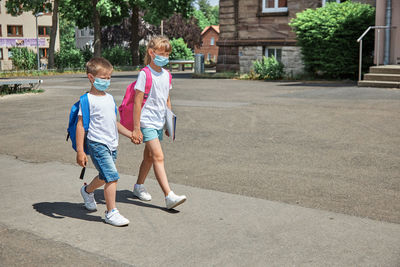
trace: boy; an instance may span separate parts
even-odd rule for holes
[[[107,210],[105,216],[105,222],[115,226],[124,226],[129,224],[129,220],[122,216],[116,208],[116,190],[119,177],[115,164],[117,155],[118,137],[118,132],[130,138],[132,133],[117,122],[116,115],[116,105],[112,96],[104,91],[109,87],[113,67],[109,61],[103,58],[93,58],[86,64],[87,72],[87,76],[91,84],[91,88],[88,94],[88,98],[90,114],[90,122],[86,140],[87,150],[91,158],[94,165],[99,172],[89,185],[82,186],[81,192],[86,208],[91,211],[97,210],[97,206],[94,197],[94,190],[104,185],[104,194]],[[85,132],[83,126],[81,107],[80,106],[78,121],[76,129],[77,159],[77,163],[82,167],[86,166],[88,160],[84,148]]]

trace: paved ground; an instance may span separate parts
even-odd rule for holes
[[[45,78],[43,94],[0,98],[0,178],[7,182],[0,190],[0,199],[5,205],[4,210],[15,210],[14,215],[0,216],[1,262],[17,266],[23,250],[7,249],[27,238],[34,245],[39,240],[55,251],[54,261],[61,265],[78,265],[62,259],[64,254],[77,256],[78,264],[100,255],[112,264],[132,264],[142,266],[156,266],[166,263],[201,266],[210,265],[324,266],[328,265],[345,266],[363,265],[400,266],[400,150],[400,90],[358,88],[348,84],[306,84],[294,82],[274,83],[251,81],[189,79],[188,74],[174,74],[173,106],[178,118],[177,141],[164,141],[168,177],[177,192],[188,194],[189,200],[177,212],[169,213],[164,210],[160,190],[151,175],[148,181],[154,200],[144,204],[132,198],[129,191],[135,179],[143,147],[131,145],[127,139],[121,139],[119,152],[118,167],[123,176],[119,185],[119,207],[132,223],[126,229],[111,228],[101,222],[103,208],[93,214],[87,214],[81,206],[79,192],[79,167],[74,165],[75,156],[65,138],[68,109],[88,85],[83,75],[75,75]],[[110,91],[120,104],[126,86],[135,73],[115,73]],[[24,262],[28,265],[30,259],[38,265],[42,263],[45,249],[38,249]],[[102,203],[102,191],[98,190],[95,197]],[[112,240],[109,247],[103,240]]]

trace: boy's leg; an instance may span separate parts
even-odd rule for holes
[[[116,208],[116,197],[117,181],[111,181],[113,182],[105,183],[104,191],[104,195],[106,203],[107,211],[109,212]]]
[[[86,186],[86,191],[87,193],[91,193],[95,191],[98,188],[104,185],[105,183],[105,181],[100,179],[99,180],[99,176],[96,176],[91,182],[90,184]]]
[[[146,142],[146,146],[151,154],[153,165],[154,170],[156,178],[165,196],[167,196],[171,190],[170,189],[165,170],[164,165],[164,155],[162,149],[161,144],[158,138]]]
[[[151,153],[149,149],[146,144],[143,155],[143,160],[140,166],[140,168],[138,178],[136,184],[144,184],[146,178],[152,166],[153,162]]]

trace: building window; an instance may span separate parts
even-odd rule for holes
[[[288,12],[287,4],[287,0],[262,0],[262,12],[265,13]]]
[[[3,48],[0,48],[0,60],[3,60]]]
[[[12,57],[12,50],[10,49],[8,49],[8,58],[11,59]]]
[[[212,36],[210,40],[210,44],[212,47],[215,43],[215,38],[213,37]]]
[[[2,28],[0,23],[0,38],[2,35]]]
[[[281,62],[282,56],[282,49],[280,48],[266,47],[265,49],[265,53],[263,54],[267,57],[271,57],[273,56],[280,62]]]
[[[40,58],[47,58],[48,56],[48,48],[39,48]]]
[[[22,37],[23,35],[23,30],[22,25],[7,25],[7,36],[12,37]]]
[[[50,36],[51,28],[50,26],[39,26],[39,36],[43,37],[44,36]]]
[[[334,2],[339,3],[344,2],[340,0],[322,0],[322,6],[324,6],[328,3]]]

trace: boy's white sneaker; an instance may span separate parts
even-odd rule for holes
[[[95,211],[97,210],[97,206],[94,197],[94,193],[88,193],[85,191],[86,185],[83,185],[80,191],[84,201],[85,208],[91,211]]]
[[[133,194],[141,200],[146,201],[150,201],[152,198],[150,194],[147,191],[143,184],[136,184],[134,185]]]
[[[116,208],[109,212],[106,211],[105,216],[105,222],[114,226],[125,226],[129,224],[129,220],[127,219],[119,213],[118,208],[117,210]]]
[[[185,202],[186,200],[186,196],[184,195],[179,196],[174,193],[173,191],[170,191],[168,195],[165,199],[167,209],[172,209]]]

